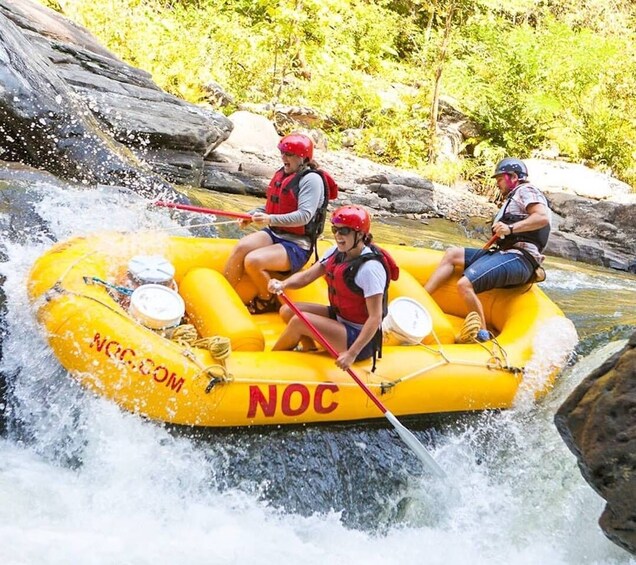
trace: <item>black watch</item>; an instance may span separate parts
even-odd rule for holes
[[[512,224],[508,225],[508,226],[510,230],[510,235],[514,234],[513,233],[513,224]]]

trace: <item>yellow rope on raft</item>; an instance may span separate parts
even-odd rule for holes
[[[202,372],[211,377],[205,391],[210,392],[216,383],[223,382],[227,382],[231,380],[231,376],[228,372],[226,367],[225,360],[231,355],[231,343],[229,337],[215,336],[204,338],[199,338],[196,328],[190,324],[184,324],[174,329],[171,336],[172,341],[186,348],[183,353],[190,359],[198,365]],[[209,350],[212,357],[216,360],[220,361],[220,364],[215,364],[205,367],[202,366],[189,348],[195,347]]]
[[[194,326],[190,324],[183,324],[185,325],[180,325],[174,329],[170,337],[171,340],[183,346],[191,346],[198,338],[198,334]]]
[[[486,363],[457,359],[450,360],[444,351],[443,345],[434,330],[431,331],[439,350],[437,350],[423,343],[416,344],[437,355],[441,356],[442,360],[420,368],[415,371],[396,379],[379,384],[382,395],[400,383],[421,376],[425,373],[439,367],[452,362],[456,364],[468,366],[486,367],[491,370],[505,370],[517,375],[523,373],[522,369],[508,365],[506,352],[493,336],[490,341],[493,345],[492,350],[476,339],[477,333],[481,327],[481,321],[477,312],[470,312],[466,319],[459,335],[456,339],[456,343],[466,344],[471,343],[477,343],[488,352],[491,356]],[[463,338],[467,341],[459,341]]]
[[[466,317],[459,334],[456,339],[456,343],[464,344],[476,342],[477,335],[481,327],[481,319],[478,313],[472,310]]]

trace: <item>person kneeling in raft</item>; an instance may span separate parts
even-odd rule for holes
[[[297,307],[339,354],[335,365],[344,370],[348,370],[353,362],[374,357],[374,363],[382,342],[381,323],[386,311],[387,293],[390,280],[396,280],[399,273],[397,266],[387,253],[371,243],[370,218],[366,210],[358,206],[344,206],[335,210],[331,215],[332,230],[336,244],[328,250],[322,258],[308,269],[294,274],[285,280],[272,279],[269,283],[270,292],[278,294],[287,289],[303,288],[321,276],[326,276],[330,306],[298,302]],[[288,324],[272,350],[292,350],[300,343],[305,351],[315,347],[311,330],[295,315],[289,306],[284,305],[279,313]]]

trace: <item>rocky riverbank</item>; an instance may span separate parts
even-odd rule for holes
[[[636,556],[636,410],[636,333],[634,333],[625,347],[585,378],[562,405],[555,416],[555,423],[564,441],[577,458],[581,472],[587,481],[608,503],[599,521],[604,532],[610,539]]]

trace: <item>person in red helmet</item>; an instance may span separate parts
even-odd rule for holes
[[[274,175],[267,189],[265,206],[250,211],[253,223],[264,228],[242,238],[233,250],[226,264],[224,274],[232,286],[236,286],[246,273],[257,287],[257,294],[247,307],[254,314],[277,310],[280,306],[277,298],[268,291],[269,272],[296,273],[306,264],[324,227],[328,199],[335,183],[326,172],[319,170],[313,159],[313,142],[308,136],[295,133],[284,137],[278,145],[283,165]],[[239,224],[244,228],[250,221]]]
[[[298,303],[298,307],[326,339],[340,353],[335,363],[343,370],[348,369],[354,361],[367,359],[375,355],[381,344],[381,324],[386,311],[387,290],[390,280],[397,278],[399,271],[391,257],[371,243],[370,218],[366,210],[358,206],[344,206],[334,210],[331,217],[332,227],[336,245],[327,251],[321,260],[306,270],[295,274],[284,280],[270,279],[269,290],[278,294],[288,288],[297,289],[306,286],[321,276],[325,276],[328,286],[329,306],[310,303]],[[279,313],[288,324],[272,350],[293,350],[300,342],[303,350],[315,348],[311,331],[285,304]]]

